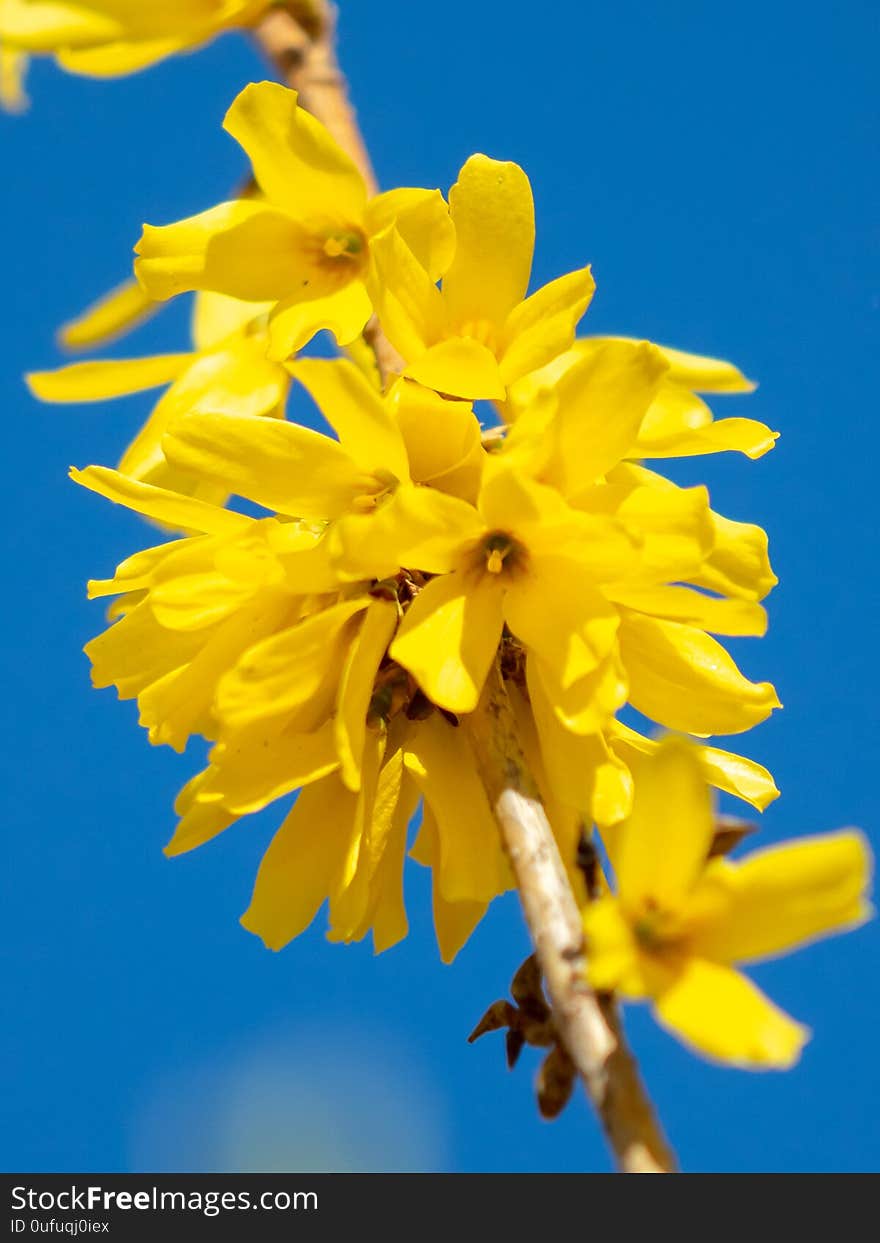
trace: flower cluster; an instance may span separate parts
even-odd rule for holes
[[[472,725],[496,669],[504,679],[525,753],[571,876],[584,827],[601,832],[620,886],[585,910],[592,982],[628,996],[657,996],[660,1017],[709,1054],[742,1063],[788,1064],[802,1038],[727,967],[862,918],[867,859],[859,838],[790,848],[740,866],[708,859],[712,838],[708,785],[764,808],[778,792],[764,767],[704,740],[750,730],[780,705],[772,685],[746,678],[717,637],[762,635],[773,577],[763,530],[714,512],[705,487],[680,487],[644,463],[732,450],[755,459],[773,447],[775,433],[749,418],[715,419],[700,393],[746,393],[752,386],[732,364],[626,338],[574,337],[595,287],[586,266],[529,293],[536,223],[529,181],[519,166],[473,155],[449,193],[405,187],[371,197],[357,168],[289,89],[265,82],[244,89],[224,122],[251,160],[256,191],[172,225],[146,228],[138,246],[137,278],[66,329],[70,344],[92,345],[176,294],[197,290],[193,353],[82,364],[30,375],[32,390],[46,401],[90,400],[170,385],[117,469],[73,470],[75,481],[174,533],[90,585],[92,597],[114,596],[109,627],[87,646],[95,684],[136,700],[151,742],[183,750],[194,735],[211,742],[207,765],[180,793],[170,855],[192,849],[293,791],[300,791],[262,861],[244,924],[276,950],[303,931],[327,902],[331,939],[348,942],[371,934],[379,951],[406,935],[402,873],[409,825],[422,807],[412,858],[432,869],[435,925],[443,959],[453,958],[493,899],[514,883],[472,748]],[[400,358],[381,383],[362,347],[370,320]],[[648,721],[702,741],[657,743],[621,721],[627,704]],[[327,329],[349,358],[304,358],[301,351]],[[286,416],[289,389],[293,413],[310,398],[331,430],[319,432]],[[716,1016],[707,1028],[691,1021],[693,1007]]]

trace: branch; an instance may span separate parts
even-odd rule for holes
[[[581,969],[583,952],[580,916],[551,829],[519,748],[510,707],[500,676],[496,673],[479,710],[471,719],[471,730],[487,790],[515,873],[529,930],[535,945],[559,1035],[597,1110],[620,1169],[625,1172],[666,1172],[675,1169],[675,1162],[657,1123],[624,1038],[614,1000],[594,994],[584,982]],[[296,4],[268,12],[255,27],[255,39],[283,82],[298,91],[303,106],[319,119],[359,168],[371,195],[377,192],[377,181],[335,53],[335,8],[326,0],[298,0],[305,17],[295,18]],[[373,317],[363,335],[375,354],[382,383],[402,368],[402,361]]]
[[[631,1054],[626,1045],[620,1017],[613,998],[592,992],[583,976],[583,932],[579,913],[553,833],[518,744],[513,713],[500,675],[496,669],[490,677],[479,708],[468,721],[476,755],[517,882],[528,928],[535,946],[558,1033],[600,1118],[620,1171],[629,1173],[672,1172],[676,1167],[675,1159],[660,1129]]]
[[[325,0],[311,0],[304,8],[310,18],[305,24],[286,9],[271,10],[255,25],[254,34],[258,45],[274,67],[279,78],[298,92],[301,104],[323,123],[333,138],[355,163],[362,175],[370,198],[378,192],[378,183],[349,96],[347,84],[336,55],[336,8]],[[389,376],[400,373],[404,362],[384,335],[374,315],[364,330],[364,337],[375,356],[382,388],[386,387]]]

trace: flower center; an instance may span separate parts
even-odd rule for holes
[[[681,941],[684,934],[680,919],[674,911],[664,910],[653,898],[646,898],[638,911],[634,913],[632,920],[633,933],[640,946],[644,951],[655,954],[671,948]]]
[[[479,320],[475,319],[461,322],[447,335],[471,339],[483,345],[493,353],[497,353],[497,347],[498,343],[496,326],[488,320]]]
[[[475,559],[479,568],[484,571],[496,576],[514,573],[525,568],[527,557],[526,548],[508,532],[500,531],[492,531],[482,538],[477,547]]]
[[[357,258],[363,253],[365,243],[362,235],[354,231],[348,230],[333,231],[324,237],[322,249],[324,256],[330,260],[345,261]]]
[[[378,469],[365,480],[363,492],[353,498],[352,505],[356,511],[366,513],[372,512],[391,497],[399,486],[399,479],[389,471]]]

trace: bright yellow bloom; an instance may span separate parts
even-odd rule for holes
[[[404,374],[441,393],[472,399],[504,399],[509,386],[570,348],[576,325],[591,300],[595,285],[588,268],[563,276],[527,297],[535,238],[534,207],[529,179],[519,166],[474,154],[463,167],[448,199],[456,236],[454,260],[444,269],[441,289],[434,286],[438,273],[427,269],[399,227],[389,229],[373,243],[375,269],[371,287],[374,304],[386,334],[407,362]]]
[[[767,618],[757,601],[774,582],[757,529],[728,524],[709,510],[705,489],[681,489],[640,468],[623,465],[668,365],[650,346],[616,341],[569,373],[553,392],[553,404],[519,420],[485,472],[477,511],[442,497],[432,523],[417,518],[391,531],[380,513],[369,549],[378,564],[387,539],[389,555],[436,575],[410,608],[392,652],[412,672],[433,701],[453,712],[473,711],[504,623],[527,650],[528,689],[539,716],[543,705],[570,731],[582,735],[598,733],[627,698],[642,712],[669,727],[696,734],[737,733],[764,719],[779,704],[771,685],[749,683],[711,634],[763,634]],[[733,598],[720,599],[697,590],[698,585]]]
[[[122,458],[119,469],[130,477],[220,502],[229,494],[210,482],[170,466],[161,449],[162,438],[180,417],[199,411],[256,416],[262,415],[283,416],[291,376],[282,364],[267,360],[265,317],[259,306],[207,293],[197,297],[193,326],[194,352],[133,359],[97,360],[72,364],[55,371],[32,373],[26,378],[34,395],[48,402],[86,402],[103,400],[171,384]],[[127,291],[108,306],[106,302],[79,324],[81,333],[99,323],[106,329],[112,308],[132,302]]]
[[[246,86],[229,109],[223,125],[248,154],[262,198],[232,201],[163,228],[146,227],[138,248],[137,275],[148,294],[159,301],[192,289],[212,290],[245,300],[273,302],[269,328],[271,357],[284,359],[307,343],[321,328],[330,330],[340,344],[348,344],[361,333],[372,311],[366,285],[374,236],[394,223],[435,277],[449,264],[455,235],[440,191],[398,189],[370,198],[360,172],[318,121],[298,105],[296,92],[270,82]]]
[[[392,510],[398,492],[432,491],[430,479],[464,491],[476,491],[474,453],[481,453],[477,421],[461,402],[447,415],[440,399],[402,383],[382,400],[351,364],[313,360],[296,364],[296,374],[335,419],[341,442],[286,423],[235,415],[188,414],[163,440],[172,464],[198,462],[201,479],[311,521],[254,519],[95,467],[73,475],[78,482],[153,519],[197,533],[130,558],[109,582],[90,584],[91,595],[120,594],[113,626],[87,646],[96,686],[116,685],[121,697],[136,697],[151,740],[182,749],[193,732],[216,741],[207,769],[190,783],[178,802],[182,820],[168,851],[189,850],[295,788],[306,787],[265,858],[245,924],[277,949],[307,926],[326,897],[330,902],[331,936],[347,942],[372,930],[377,950],[391,944],[407,931],[400,892],[406,827],[421,796],[430,808],[416,854],[434,870],[436,932],[444,958],[454,956],[493,897],[512,883],[495,825],[463,732],[426,702],[411,678],[388,658],[387,649],[412,586],[408,579],[339,578],[334,565],[377,509]],[[433,425],[441,438],[407,460],[406,433]],[[334,537],[353,523],[345,542]],[[318,835],[314,808],[322,808]],[[305,875],[302,859],[315,862]]]
[[[714,817],[700,761],[686,741],[667,740],[635,769],[635,798],[631,815],[608,840],[616,878],[616,892],[586,906],[584,913],[589,979],[594,988],[616,992],[626,999],[652,999],[658,1020],[688,1044],[709,1057],[744,1068],[787,1067],[796,1061],[809,1033],[772,1004],[734,965],[772,957],[811,940],[859,925],[872,914],[866,897],[871,859],[864,839],[855,832],[840,832],[767,849],[738,862],[708,857],[714,836]]]
[[[101,77],[133,73],[167,57],[205,43],[219,33],[233,28],[250,26],[270,6],[271,0],[4,0],[0,8],[0,37],[13,47],[29,53],[54,55],[59,65],[72,72]]]

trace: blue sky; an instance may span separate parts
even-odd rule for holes
[[[267,74],[245,39],[231,35],[204,51],[127,80],[99,84],[36,65],[29,116],[0,119],[0,225],[4,241],[0,392],[6,430],[2,784],[7,845],[0,909],[6,1018],[0,1031],[4,1084],[0,1167],[19,1170],[282,1169],[602,1170],[609,1166],[597,1127],[581,1099],[555,1124],[540,1123],[533,1108],[531,1055],[509,1076],[498,1036],[468,1048],[464,1037],[487,1004],[502,994],[528,946],[514,897],[497,904],[452,968],[441,966],[432,941],[425,874],[413,864],[406,878],[412,930],[406,943],[375,960],[368,946],[330,947],[320,925],[277,956],[239,927],[257,862],[280,816],[270,812],[184,859],[164,860],[173,795],[199,761],[148,747],[130,705],[90,690],[82,644],[101,627],[101,608],[85,602],[85,578],[104,575],[144,539],[137,520],[66,483],[68,464],[114,463],[148,408],[149,395],[99,407],[38,407],[20,385],[22,370],[56,364],[53,328],[123,276],[142,220],[164,223],[218,201],[241,178],[244,160],[219,123],[238,88]],[[719,400],[721,413],[754,415],[783,433],[776,451],[761,461],[703,458],[678,476],[708,481],[716,509],[767,526],[780,586],[770,599],[770,636],[734,645],[749,674],[775,680],[786,709],[747,738],[745,750],[772,767],[784,796],[763,818],[765,842],[853,823],[876,835],[876,487],[880,256],[876,4],[854,0],[835,9],[747,0],[729,9],[698,2],[592,4],[560,0],[540,27],[533,5],[502,0],[445,0],[443,6],[343,1],[342,55],[382,183],[447,187],[473,150],[522,162],[533,181],[539,221],[535,284],[591,260],[599,288],[583,331],[625,333],[734,359],[761,384],[754,397]],[[873,1170],[880,1166],[877,962],[879,925],[759,968],[757,980],[815,1034],[798,1069],[785,1075],[748,1075],[698,1062],[634,1008],[627,1026],[671,1138],[688,1170]],[[186,349],[186,306],[177,305],[111,352],[118,354]]]

